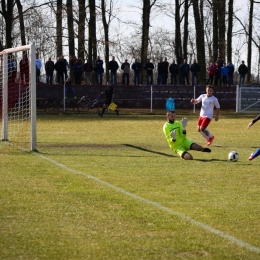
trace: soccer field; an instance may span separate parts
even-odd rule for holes
[[[248,130],[247,125],[256,115],[221,114],[218,122],[212,121],[208,129],[215,135],[211,154],[191,151],[194,161],[185,161],[176,156],[170,149],[161,130],[166,119],[164,115],[143,115],[123,114],[118,117],[111,113],[101,118],[93,114],[81,114],[41,115],[37,117],[37,142],[38,152],[24,152],[8,146],[1,146],[0,178],[1,185],[0,196],[0,259],[233,259],[260,259],[260,253],[260,182],[259,173],[260,157],[250,162],[247,157],[260,145],[259,122]],[[188,138],[204,146],[205,141],[196,130],[196,126],[198,113],[180,115],[177,110],[176,120],[181,120],[185,115],[189,119],[187,130]],[[227,161],[228,152],[236,150],[240,156],[238,162]]]

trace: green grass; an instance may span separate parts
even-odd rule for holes
[[[38,142],[38,153],[23,152],[8,146],[1,147],[0,182],[0,259],[260,259],[260,225],[259,220],[260,182],[259,173],[260,157],[249,163],[247,158],[259,145],[259,125],[255,125],[247,131],[247,125],[255,115],[237,115],[233,113],[221,114],[219,122],[212,121],[209,128],[215,136],[211,154],[191,151],[194,161],[185,161],[173,154],[166,142],[162,129],[165,119],[165,115],[134,115],[128,114],[117,116],[110,114],[100,118],[93,114],[40,115],[37,120]],[[178,121],[185,115],[189,120],[187,130],[189,138],[202,145],[206,143],[196,130],[197,114],[183,113],[177,116]],[[227,160],[227,154],[234,149],[240,154],[239,161],[234,163]],[[223,236],[216,234],[216,230],[223,232]]]

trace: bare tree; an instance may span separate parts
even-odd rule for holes
[[[182,40],[181,33],[181,27],[180,8],[179,0],[175,0],[175,53],[177,61],[177,63],[179,66],[182,62],[183,57],[182,53],[182,49],[181,38]]]
[[[219,0],[218,3],[218,29],[219,47],[219,55],[222,60],[225,60],[226,48],[226,43],[225,39],[226,31],[225,23],[226,5],[226,0]]]
[[[61,56],[62,54],[62,22],[62,0],[57,0],[56,20],[56,33],[57,37],[56,42],[56,51],[57,57]]]
[[[233,23],[233,0],[229,0],[228,17],[228,22],[227,39],[227,61],[232,61],[232,39]]]
[[[13,23],[14,17],[13,13],[14,5],[14,0],[7,0],[7,5],[5,0],[2,0],[1,2],[1,6],[2,10],[0,10],[0,13],[3,17],[5,21],[5,34],[6,36],[5,41],[6,39],[5,45],[2,43],[5,47],[6,48],[11,48],[12,46],[12,41]]]
[[[218,23],[218,1],[220,0],[213,0],[212,2],[213,20],[213,58],[215,62],[218,56],[219,44]]]
[[[143,0],[143,5],[142,24],[142,38],[141,57],[141,64],[145,64],[147,60],[148,46],[149,36],[150,22],[150,18],[151,10],[154,5],[156,2],[156,0],[151,1],[149,0]],[[143,82],[144,76],[144,70],[142,66],[141,73],[141,82]]]
[[[73,81],[74,80],[73,67],[73,63],[75,55],[75,44],[73,18],[72,0],[67,0],[66,4],[67,18],[68,37],[69,56],[70,68],[70,77]]]
[[[204,28],[203,9],[203,0],[200,1],[200,6],[199,4],[199,0],[192,0],[193,4],[194,17],[195,21],[196,35],[196,40],[197,58],[198,62],[200,65],[200,79],[206,79],[206,65],[205,54],[204,35]]]
[[[102,19],[104,30],[104,34],[105,38],[104,42],[105,48],[105,62],[106,70],[105,68],[106,74],[106,82],[110,81],[109,80],[109,70],[108,66],[109,60],[109,22],[107,22],[106,15],[106,5],[105,0],[101,0],[101,7],[102,15]]]
[[[86,13],[85,4],[85,0],[78,0],[79,12],[78,29],[78,58],[81,59],[83,64],[84,64],[85,56],[85,27]]]
[[[248,31],[249,29],[248,36],[248,53],[247,60],[248,68],[247,79],[247,83],[249,83],[251,78],[251,68],[252,50],[252,38],[253,20],[254,2],[254,0],[250,0],[249,20],[249,26]]]
[[[17,0],[15,1],[18,9],[19,17],[20,27],[21,39],[21,43],[22,45],[26,45],[25,32],[24,20],[23,13],[23,6],[21,4],[20,0]]]
[[[189,0],[184,0],[184,19],[183,36],[183,58],[186,59],[187,59],[188,53],[187,49],[188,45],[188,40],[189,32],[188,27],[189,21],[188,17],[189,19]]]
[[[96,57],[97,57],[97,47],[96,28],[96,7],[95,0],[89,0],[89,11],[90,15],[89,24],[89,39],[88,50],[89,58],[90,58],[92,62],[94,62]]]

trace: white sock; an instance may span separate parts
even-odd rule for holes
[[[202,136],[203,137],[207,140],[208,140],[208,136],[204,133],[206,132],[201,131],[200,133]]]
[[[208,137],[212,138],[212,135],[208,129],[205,129],[204,132]]]

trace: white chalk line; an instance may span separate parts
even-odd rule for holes
[[[121,188],[111,184],[98,178],[86,173],[72,169],[45,156],[38,153],[32,153],[42,158],[63,169],[76,174],[85,176],[91,179],[123,194],[140,201],[153,206],[159,209],[179,217],[180,218],[189,222],[205,230],[221,237],[236,244],[249,250],[258,253],[260,253],[260,248],[250,244],[233,236],[227,234],[221,231],[201,222],[187,216],[181,213],[166,207],[156,202],[149,200],[137,195],[127,191]]]

